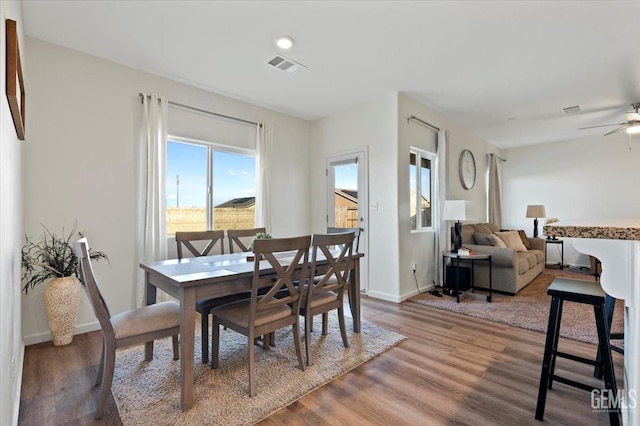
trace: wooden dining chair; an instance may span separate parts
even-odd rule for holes
[[[314,233],[312,243],[313,247],[311,265],[311,272],[313,279],[304,287],[300,313],[305,317],[305,345],[307,365],[311,365],[310,348],[313,317],[322,313],[322,335],[326,335],[328,331],[328,313],[332,310],[337,309],[340,329],[344,347],[348,348],[349,344],[346,332],[344,313],[344,289],[348,282],[349,266],[355,236],[353,232],[322,235]],[[326,258],[329,268],[327,272],[323,274],[318,273],[317,261],[322,258]],[[335,247],[339,247],[339,253],[335,256]]]
[[[293,326],[293,339],[300,369],[304,371],[305,365],[302,357],[299,327],[300,289],[294,285],[294,280],[305,282],[308,277],[308,259],[311,236],[288,238],[255,240],[253,248],[255,255],[251,296],[249,300],[240,301],[217,307],[212,310],[213,320],[213,328],[212,337],[213,343],[211,368],[218,368],[219,356],[220,324],[247,337],[249,360],[249,394],[253,397],[256,393],[255,387],[254,344],[255,337],[269,334],[289,325]],[[270,275],[261,277],[261,258],[268,263],[277,276]],[[287,254],[286,260],[277,258],[280,252],[296,252]],[[283,297],[281,290],[286,288],[289,293]],[[267,292],[260,292],[260,288],[265,288]],[[270,347],[265,344],[265,350]]]
[[[353,252],[359,252],[359,240],[361,229],[359,228],[351,228],[331,227],[327,227],[327,234],[331,234],[340,233],[350,232],[354,233]],[[347,287],[348,296],[350,303],[355,300],[356,300],[358,296],[353,294],[353,288],[350,284]],[[351,269],[349,273],[349,282],[351,283],[355,281],[355,270]],[[351,313],[355,316],[356,315],[352,307]],[[313,332],[313,326],[312,329]]]
[[[179,358],[178,336],[180,331],[180,306],[174,302],[164,302],[126,311],[112,316],[101,293],[94,275],[89,254],[89,246],[86,238],[81,238],[74,244],[74,249],[79,265],[79,275],[103,332],[103,347],[96,385],[102,384],[95,417],[99,419],[103,417],[112,384],[115,366],[115,353],[116,349],[142,344],[166,337],[173,337],[173,345],[174,361]],[[150,362],[153,357],[152,346],[145,353],[145,360]]]
[[[218,242],[220,242],[220,254],[224,254],[224,230],[212,230],[210,231],[179,231],[175,233],[175,237],[177,245],[177,253],[179,259],[183,258],[183,247],[189,250],[192,255],[196,257],[205,256],[209,255]],[[202,249],[196,248],[192,243],[197,241],[199,242],[206,241],[206,245]]]
[[[213,230],[209,231],[176,232],[175,237],[177,245],[178,260],[183,258],[183,247],[187,249],[193,256],[198,257],[209,255],[214,247],[219,243],[220,249],[220,254],[224,254],[224,230]],[[199,300],[196,301],[196,311],[200,313],[201,317],[201,356],[203,365],[209,363],[209,316],[212,309],[218,306],[250,297],[250,293],[245,292],[218,298]],[[195,247],[199,244],[205,248],[200,249]]]
[[[351,228],[331,227],[327,227],[327,234],[345,233],[349,232],[354,233],[355,239],[354,237],[353,249],[354,253],[359,251],[359,246],[360,228]]]
[[[250,243],[253,238],[258,233],[266,233],[266,228],[262,227],[261,228],[245,229],[233,229],[227,230],[227,234],[229,242],[229,253],[242,252],[246,252],[251,250],[247,247],[251,244]]]

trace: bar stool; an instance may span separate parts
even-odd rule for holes
[[[546,292],[552,297],[539,389],[535,418],[543,421],[547,390],[552,388],[553,381],[588,391],[596,390],[597,388],[554,374],[556,357],[560,357],[594,366],[601,366],[604,377],[605,388],[615,397],[617,393],[609,336],[605,314],[605,293],[598,282],[580,280],[556,277]],[[601,362],[558,351],[558,344],[563,302],[565,301],[580,303],[592,305],[594,309],[599,344],[598,349]],[[615,425],[620,425],[620,407],[616,409],[609,409],[610,424]]]
[[[607,321],[607,330],[609,333],[609,340],[624,340],[624,333],[611,333],[611,329],[616,299],[611,296],[608,293],[605,298],[605,317]],[[601,379],[603,378],[603,374],[602,370],[601,365],[596,365],[594,372],[594,377]],[[611,350],[623,355],[624,355],[624,350],[622,347],[611,345]],[[600,351],[598,351],[596,361],[600,364]]]
[[[609,333],[609,340],[624,340],[624,333],[611,333],[611,328],[616,300],[616,299],[607,294],[605,300],[605,316],[607,320],[607,329]],[[599,281],[602,269],[600,260],[590,255],[591,269],[595,271],[594,276],[596,281]],[[597,364],[594,370],[594,377],[601,379],[603,378],[602,368]],[[611,345],[611,350],[624,355],[624,349],[618,346]],[[598,351],[596,361],[600,363],[600,351]]]

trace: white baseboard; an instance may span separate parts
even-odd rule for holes
[[[101,328],[100,324],[96,321],[88,323],[76,326],[76,331],[75,329],[74,335],[76,335],[90,332],[100,330]]]
[[[401,301],[404,301],[409,298],[419,294],[420,293],[424,293],[434,289],[435,285],[432,284],[424,288],[421,288],[419,292],[418,289],[413,290],[410,292],[406,293],[401,296]]]
[[[400,297],[396,295],[374,291],[369,289],[369,290],[366,295],[370,297],[392,302],[399,303],[402,301]]]
[[[20,351],[18,359],[18,365],[16,371],[17,377],[16,385],[16,389],[14,389],[13,395],[14,399],[13,404],[13,416],[11,424],[15,426],[18,425],[20,402],[22,378],[23,376],[24,360],[25,347],[24,340],[20,346]]]
[[[370,290],[367,292],[367,296],[368,296],[396,303],[400,303],[404,301],[409,298],[418,294],[418,288],[409,292],[405,293],[401,295],[396,295]],[[433,284],[426,287],[420,289],[420,294],[430,290],[435,287]]]
[[[39,333],[24,337],[23,342],[27,346],[40,343],[52,340],[52,336],[50,332],[45,332]],[[95,321],[93,322],[77,325],[75,329],[74,334],[75,335],[86,333],[98,330],[101,328],[99,322]]]
[[[573,264],[566,264],[566,266],[567,266],[578,269],[582,268],[591,269],[591,265]]]

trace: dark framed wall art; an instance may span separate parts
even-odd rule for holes
[[[18,139],[25,140],[25,94],[23,76],[20,57],[16,21],[10,19],[6,19],[6,94],[9,104]]]

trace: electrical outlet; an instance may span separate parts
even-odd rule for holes
[[[412,262],[411,265],[412,271],[415,272],[416,272],[416,266],[417,266],[415,262]]]

